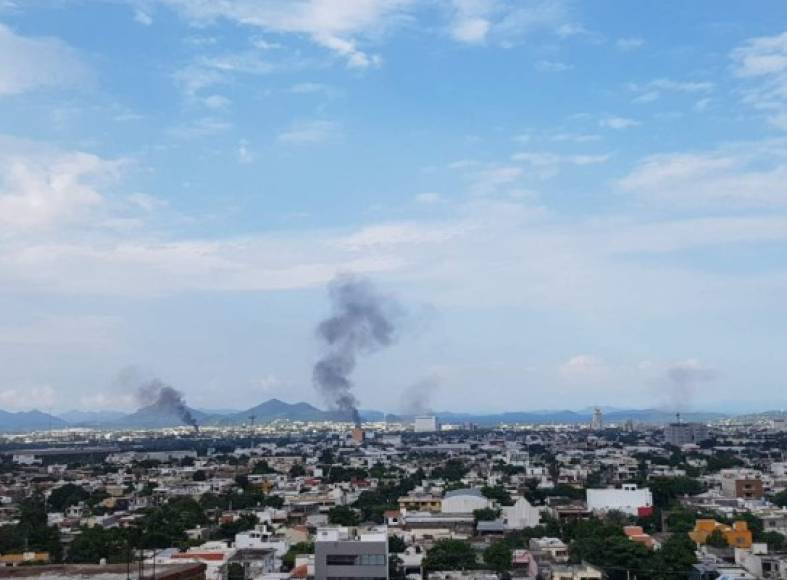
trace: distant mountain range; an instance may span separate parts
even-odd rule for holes
[[[58,417],[36,410],[21,412],[11,412],[0,410],[0,430],[10,432],[21,432],[35,430],[60,429],[68,426],[68,422]]]
[[[129,414],[116,411],[69,411],[56,416],[39,411],[17,412],[0,411],[0,431],[17,432],[75,427],[120,428],[159,428],[183,425],[184,421],[174,412],[148,406]],[[253,420],[256,424],[263,424],[278,420],[303,421],[348,421],[350,417],[337,411],[325,411],[305,402],[289,403],[276,399],[271,399],[244,411],[223,410],[219,411],[189,409],[199,425],[225,426],[247,424]],[[473,423],[484,426],[518,423],[545,424],[576,424],[589,423],[594,409],[588,408],[577,411],[565,410],[551,410],[486,414],[472,413],[438,412],[434,413],[443,423]],[[658,409],[630,410],[607,407],[603,409],[605,423],[621,423],[630,420],[636,423],[664,424],[675,420],[675,413]],[[392,415],[374,410],[361,410],[361,418],[366,421],[411,421],[414,417],[405,415]],[[680,415],[683,421],[711,421],[730,417],[722,413],[687,412]],[[768,418],[781,412],[770,411],[745,416],[749,418]]]

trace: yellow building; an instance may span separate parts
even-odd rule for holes
[[[751,548],[753,540],[752,534],[748,527],[747,522],[743,521],[735,521],[731,527],[711,519],[701,519],[696,521],[694,530],[688,534],[695,543],[701,544],[705,544],[708,538],[714,531],[719,530],[730,547]]]
[[[34,563],[39,564],[44,564],[49,563],[49,552],[25,552],[23,553],[9,553],[0,555],[0,566],[15,566]]]
[[[398,501],[400,510],[404,509],[410,511],[440,512],[442,508],[442,498],[431,494],[413,494],[400,497]]]

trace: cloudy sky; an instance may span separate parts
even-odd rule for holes
[[[325,285],[340,271],[363,275],[403,305],[396,345],[363,359],[356,375],[361,406],[396,411],[411,385],[434,384],[432,405],[438,409],[484,411],[609,405],[744,410],[787,405],[787,63],[787,4],[776,0],[751,6],[734,1],[389,0],[0,0],[0,409],[130,408],[134,404],[117,375],[130,366],[155,374],[183,390],[194,407],[243,409],[272,396],[322,404],[311,385],[311,366],[320,354],[313,327],[330,310]]]

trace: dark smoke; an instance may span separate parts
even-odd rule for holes
[[[136,395],[141,404],[145,406],[150,406],[165,413],[176,414],[185,423],[191,426],[196,430],[200,429],[197,422],[187,406],[181,392],[170,386],[158,379],[154,379],[137,388]]]
[[[438,389],[441,382],[437,376],[430,376],[419,381],[411,385],[404,390],[401,395],[400,410],[403,415],[427,415],[433,412],[431,401],[434,394]]]
[[[352,391],[353,382],[349,378],[356,366],[358,356],[370,353],[390,345],[395,340],[395,328],[392,320],[399,308],[392,299],[380,295],[369,281],[352,275],[340,275],[331,283],[329,289],[333,312],[332,316],[320,323],[317,328],[317,333],[328,349],[313,368],[313,380],[316,387],[331,406],[350,415],[356,426],[360,425],[357,400]]]
[[[696,389],[699,384],[714,381],[717,377],[717,372],[713,369],[704,366],[698,361],[694,359],[688,359],[688,360],[676,363],[669,367],[666,374],[671,386],[671,403],[674,410],[679,410],[684,409],[690,406]]]

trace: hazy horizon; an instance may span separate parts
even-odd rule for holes
[[[400,410],[416,403],[458,412],[613,407],[747,411],[787,408],[787,359],[779,354],[787,332],[787,4],[771,0],[756,5],[703,1],[654,3],[472,0],[224,0],[123,0],[99,2],[0,1],[0,410],[136,409],[135,387],[117,378],[130,366],[173,385],[191,408],[247,408],[273,397],[327,407],[329,400],[312,385],[315,364],[349,352],[351,393],[364,409]],[[356,344],[357,332],[337,345],[317,326],[333,313],[330,281],[351,272],[397,306],[389,333],[375,344]]]

